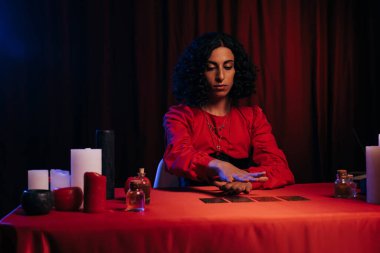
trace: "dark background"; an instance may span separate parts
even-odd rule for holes
[[[127,177],[135,174],[139,167],[145,167],[152,182],[164,149],[162,118],[169,106],[176,103],[171,93],[171,73],[179,55],[194,37],[209,31],[223,31],[236,37],[242,42],[253,61],[260,69],[257,86],[257,94],[241,104],[259,104],[268,116],[279,145],[285,152],[298,183],[333,181],[336,169],[365,170],[364,145],[376,145],[380,131],[379,66],[379,1],[359,0],[236,0],[179,1],[175,0],[150,1],[144,0],[114,1],[108,0],[68,1],[61,0],[9,1],[0,0],[0,217],[18,205],[21,193],[27,186],[27,169],[70,169],[70,149],[94,147],[96,129],[114,129],[116,136],[116,185],[121,187]]]

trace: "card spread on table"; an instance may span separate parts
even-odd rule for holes
[[[247,197],[239,196],[225,196],[227,197],[223,197],[227,200],[231,202],[254,202],[253,200]]]
[[[306,198],[301,196],[277,196],[277,197],[287,201],[305,201],[310,200]]]
[[[225,199],[221,198],[200,198],[200,200],[207,204],[218,203],[228,203]]]
[[[259,197],[253,197],[251,198],[259,202],[269,202],[282,201],[274,197],[268,196],[261,196]]]

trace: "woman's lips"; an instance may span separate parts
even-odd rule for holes
[[[217,90],[223,90],[229,85],[223,84],[215,84],[217,85],[213,85],[213,88]]]

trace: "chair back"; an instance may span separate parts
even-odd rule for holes
[[[161,159],[158,165],[154,182],[153,188],[161,188],[178,187],[180,186],[178,177],[171,174],[166,170],[164,161]]]

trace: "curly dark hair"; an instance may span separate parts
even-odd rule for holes
[[[213,50],[221,46],[229,48],[232,52],[235,59],[234,64],[235,70],[234,83],[230,92],[229,97],[236,101],[240,98],[249,97],[255,90],[255,84],[257,72],[257,68],[252,63],[249,59],[242,45],[235,39],[231,36],[224,33],[218,33],[214,32],[204,34],[193,41],[184,51],[175,67],[173,75],[173,93],[177,100],[191,106],[196,106],[200,107],[206,105],[209,100],[209,95],[211,88],[206,79],[204,74],[208,60]]]

